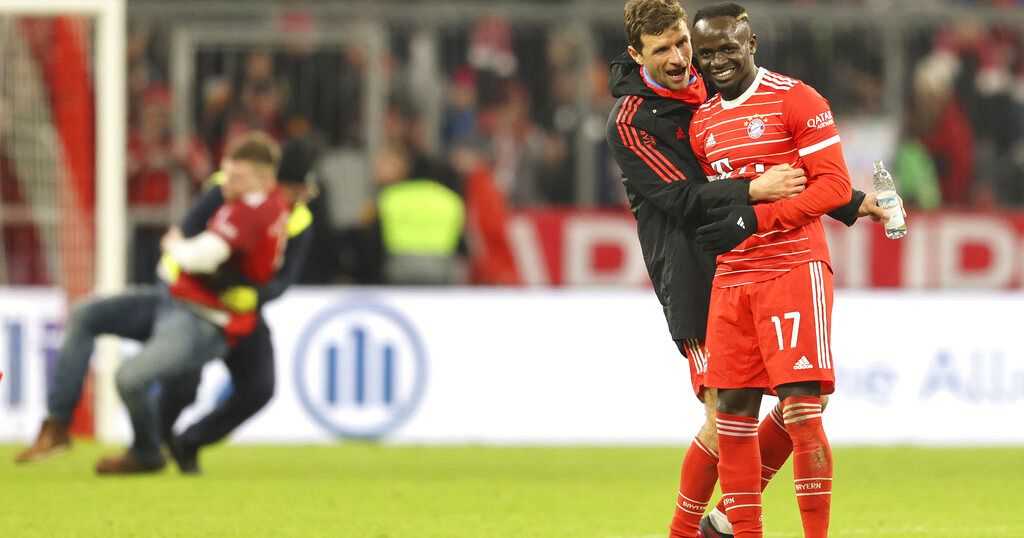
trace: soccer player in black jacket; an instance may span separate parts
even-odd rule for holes
[[[686,14],[676,0],[629,0],[625,6],[624,23],[629,49],[612,63],[608,88],[617,101],[608,119],[606,139],[623,174],[623,182],[632,212],[636,220],[641,249],[656,294],[663,307],[672,340],[688,361],[695,395],[705,404],[706,421],[684,457],[675,514],[670,527],[670,538],[693,538],[717,480],[717,437],[714,419],[718,394],[702,385],[708,358],[704,344],[715,259],[695,242],[696,231],[710,209],[790,198],[803,190],[806,179],[802,170],[781,165],[768,170],[752,181],[711,181],[704,175],[687,138],[692,114],[708,97],[702,78],[690,68],[692,52]],[[850,203],[829,214],[850,226],[859,216],[883,217],[872,196],[854,190]]]

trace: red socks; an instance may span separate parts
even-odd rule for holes
[[[733,527],[733,533],[736,538],[759,538],[763,535],[760,474],[761,460],[758,444],[758,419],[716,412],[716,422],[719,439],[720,460],[718,466],[723,499],[724,510]]]
[[[800,509],[805,538],[823,538],[827,536],[830,509],[833,468],[831,449],[823,429],[821,415],[822,407],[820,397],[791,397],[783,402],[783,420],[793,442],[794,481],[798,505]],[[724,459],[725,453],[724,447],[721,451]]]
[[[792,452],[794,460],[794,482],[806,538],[825,538],[828,530],[833,470],[831,450],[823,429],[821,415],[821,399],[817,397],[794,397],[786,400],[774,408],[756,430],[762,491]],[[751,478],[755,473],[749,462],[732,461],[733,451],[749,454],[750,447],[744,444],[754,419],[718,413],[721,482],[724,496],[716,508],[728,516],[735,536],[760,536],[760,497],[756,501],[756,525],[752,525],[753,514],[746,512],[754,508],[738,506],[745,498],[749,503],[752,496],[732,492],[750,492]],[[739,486],[728,486],[726,466],[747,473]]]
[[[761,487],[763,492],[773,477],[789,458],[793,450],[793,445],[788,432],[785,427],[783,419],[782,406],[780,404],[775,406],[769,414],[761,423],[758,430],[758,440],[761,457]]]
[[[682,464],[679,489],[674,516],[670,525],[670,538],[695,538],[700,520],[712,495],[718,476],[718,456],[696,437],[685,454]]]
[[[765,489],[772,478],[786,461],[792,452],[792,444],[789,434],[784,425],[781,408],[781,403],[773,408],[771,412],[760,424],[758,430],[758,441],[761,458],[761,491]],[[724,498],[715,506],[720,512],[725,513]]]

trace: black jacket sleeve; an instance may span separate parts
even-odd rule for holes
[[[312,226],[309,226],[296,236],[289,238],[285,251],[283,264],[273,278],[258,290],[259,301],[261,305],[273,300],[283,294],[287,288],[298,280],[302,272],[312,244]]]
[[[215,186],[205,191],[196,201],[182,220],[180,226],[182,232],[185,237],[192,237],[200,233],[205,230],[209,220],[225,202],[224,196],[219,186]]]
[[[748,203],[748,180],[735,180],[707,182],[704,173],[695,163],[695,159],[685,159],[676,152],[671,150],[668,142],[663,140],[652,140],[653,135],[644,130],[633,121],[627,122],[617,120],[619,106],[613,109],[607,125],[606,137],[611,151],[623,174],[626,182],[646,199],[663,211],[687,220],[700,220],[708,208]]]
[[[860,206],[866,196],[864,192],[854,189],[852,195],[850,202],[832,211],[827,213],[831,217],[836,220],[843,223],[847,226],[852,226],[857,220],[857,213]]]

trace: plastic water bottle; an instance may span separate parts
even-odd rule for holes
[[[876,194],[878,206],[887,212],[888,218],[885,222],[885,232],[887,237],[891,239],[898,239],[904,237],[908,232],[899,200],[895,187],[894,179],[886,169],[881,161],[874,161],[873,186]]]

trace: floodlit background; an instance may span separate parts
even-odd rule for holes
[[[617,169],[603,138],[613,100],[607,91],[608,63],[625,49],[621,1],[284,1],[0,1],[0,393],[0,499],[13,502],[61,492],[57,512],[37,512],[30,503],[0,519],[3,535],[178,535],[415,536],[662,536],[671,512],[679,459],[704,417],[648,281]],[[810,83],[832,103],[855,188],[870,190],[871,161],[885,160],[909,209],[907,238],[888,241],[877,223],[827,223],[837,287],[832,338],[839,383],[824,422],[838,450],[834,536],[1024,536],[1024,520],[1010,509],[1024,497],[1024,330],[1024,211],[1024,2],[1009,0],[746,1],[758,40],[757,64]],[[123,484],[92,479],[90,462],[104,450],[87,440],[116,445],[128,441],[128,422],[109,381],[117,362],[138,348],[130,342],[101,348],[73,429],[80,436],[72,455],[25,470],[6,462],[36,435],[69,304],[93,292],[154,283],[160,237],[190,206],[232,140],[256,128],[303,148],[320,195],[311,202],[315,243],[299,285],[264,310],[275,337],[276,397],[228,441],[203,453],[207,488],[161,476]],[[458,194],[466,215],[457,246],[419,269],[396,271],[389,261],[395,247],[380,235],[376,196],[383,186],[410,177],[433,179]],[[202,519],[212,498],[232,499],[251,490],[268,496],[250,510],[290,507],[303,517]],[[769,536],[800,536],[790,489],[777,486],[767,508]],[[190,423],[232,388],[225,369],[217,362],[207,366],[198,401],[178,424]],[[156,510],[163,502],[193,516],[169,517]],[[299,507],[304,483],[322,500]],[[925,500],[897,510],[911,489]],[[398,508],[426,495],[429,506]],[[683,1],[690,15],[706,1]]]

